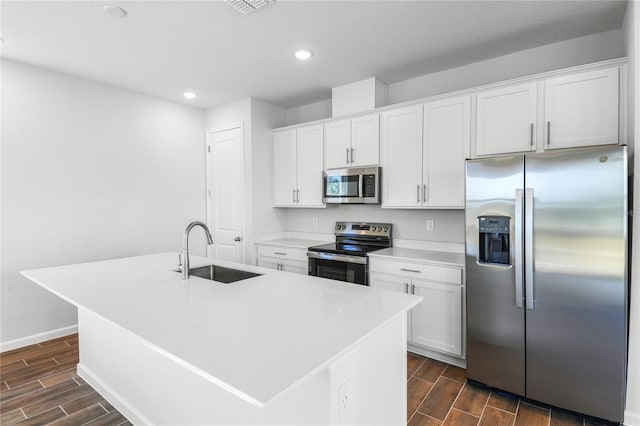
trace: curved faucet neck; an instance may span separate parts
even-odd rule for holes
[[[206,234],[207,242],[209,245],[213,244],[213,240],[210,232],[206,224],[200,221],[194,221],[189,224],[186,228],[184,233],[183,240],[182,279],[188,279],[190,266],[188,246],[188,239],[190,231],[195,227],[199,226],[203,228]]]

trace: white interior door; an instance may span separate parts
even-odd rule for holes
[[[208,223],[214,242],[208,249],[208,257],[224,260],[239,262],[243,262],[243,241],[242,237],[244,184],[243,175],[243,131],[242,126],[226,130],[207,133],[207,169]]]

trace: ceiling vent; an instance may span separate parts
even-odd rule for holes
[[[224,0],[225,3],[242,14],[246,15],[250,14],[271,4],[275,2],[275,0]]]

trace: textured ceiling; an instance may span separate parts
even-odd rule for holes
[[[2,57],[60,71],[155,96],[204,108],[215,107],[246,96],[253,96],[284,107],[291,107],[329,98],[333,87],[375,76],[388,84],[409,78],[547,44],[621,27],[627,1],[293,1],[279,0],[251,15],[242,15],[220,1],[122,1],[118,2],[84,1],[1,1]],[[117,4],[128,11],[126,18],[116,19],[102,12],[104,4]],[[307,63],[296,60],[291,53],[302,46],[316,53]],[[201,95],[193,101],[184,100],[181,94],[189,89]]]

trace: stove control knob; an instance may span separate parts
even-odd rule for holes
[[[382,229],[379,227],[374,227],[375,232],[376,231],[380,231]]]
[[[388,227],[384,227],[383,230],[384,232],[388,232]]]

